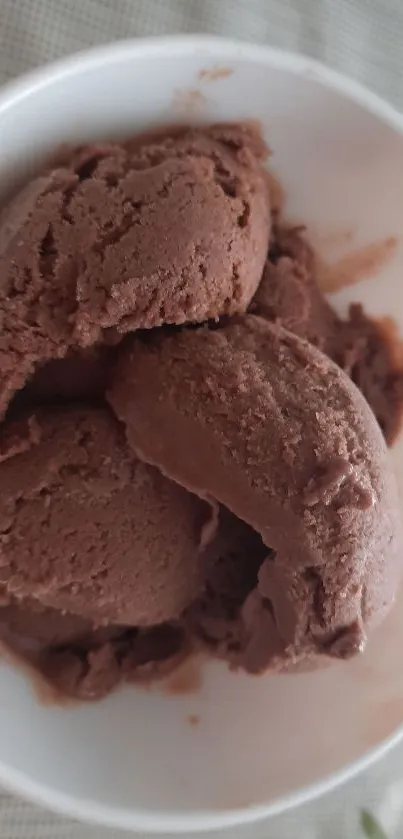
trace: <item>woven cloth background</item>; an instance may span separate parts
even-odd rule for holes
[[[0,0],[0,85],[28,69],[89,46],[124,37],[186,32],[207,32],[263,42],[306,53],[325,62],[362,81],[403,110],[403,0]],[[358,839],[361,835],[358,812],[364,807],[370,809],[382,824],[389,838],[403,837],[403,745],[369,771],[346,787],[312,804],[256,828],[223,834],[230,839],[335,839]],[[0,791],[0,839],[119,839],[121,833],[82,826],[49,814]]]

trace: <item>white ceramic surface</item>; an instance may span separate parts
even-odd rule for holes
[[[186,832],[246,823],[312,798],[365,766],[403,733],[403,669],[400,664],[403,639],[403,608],[398,606],[360,659],[306,675],[254,678],[232,673],[218,663],[203,664],[199,689],[186,695],[171,695],[161,687],[150,690],[127,688],[96,705],[64,708],[41,704],[24,674],[4,663],[0,667],[0,783],[29,797],[77,817],[134,830]],[[376,315],[393,314],[403,331],[403,120],[390,107],[355,84],[307,60],[268,49],[209,38],[191,37],[124,43],[94,51],[36,73],[0,93],[0,183],[3,194],[14,178],[29,173],[49,150],[62,141],[129,134],[160,123],[254,118],[260,121],[273,152],[273,168],[284,185],[289,216],[307,222],[325,257],[350,250],[394,235],[398,239],[393,258],[366,281],[334,296],[339,307],[358,297]],[[403,483],[403,443],[395,445],[392,455],[399,478]]]

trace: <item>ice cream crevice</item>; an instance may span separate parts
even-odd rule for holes
[[[236,144],[227,140],[228,130],[222,128],[183,131],[146,146],[124,147],[114,144],[82,148],[65,159],[64,166],[40,177],[24,190],[1,217],[0,300],[3,339],[0,357],[0,411],[4,414],[13,395],[24,385],[36,367],[49,360],[64,357],[69,351],[103,342],[108,330],[126,330],[201,321],[245,310],[257,287],[265,258],[271,220],[269,202],[259,151],[252,131],[240,134]],[[239,226],[237,219],[244,214],[244,201],[248,206],[248,224]],[[227,243],[231,242],[232,262],[226,260]],[[196,244],[200,252],[196,262],[192,257],[192,249]],[[251,147],[249,154],[241,154],[245,146]],[[236,276],[232,278],[232,264],[236,266]],[[228,196],[235,190],[240,197]]]
[[[305,569],[303,573],[304,580],[307,582],[311,591],[313,618],[313,622],[321,627],[326,627],[326,620],[324,610],[326,599],[326,593],[323,578],[320,573],[320,571],[316,566],[312,566]]]
[[[337,658],[348,659],[361,652],[365,649],[367,638],[363,628],[362,624],[359,620],[355,620],[349,625],[341,628],[337,630],[332,634],[320,639],[319,643],[326,655]]]

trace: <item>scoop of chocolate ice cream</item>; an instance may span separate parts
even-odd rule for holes
[[[78,180],[73,171],[59,169],[30,183],[0,215],[0,418],[5,411],[13,395],[24,385],[36,362],[64,355],[70,342],[72,325],[71,320],[75,307],[75,267],[69,254],[57,254],[54,236],[54,225],[63,223],[66,203]]]
[[[73,152],[65,166],[31,183],[3,213],[0,222],[0,312],[2,332],[0,347],[0,416],[15,391],[22,387],[37,363],[64,356],[70,347],[88,346],[108,338],[111,328],[116,335],[133,329],[200,321],[245,311],[259,283],[267,251],[270,222],[268,187],[261,165],[263,145],[252,130],[239,126],[188,130],[136,147],[116,145],[90,146]]]
[[[133,150],[121,148],[98,161],[90,178],[81,183],[69,205],[69,211],[84,243],[82,264],[77,284],[78,306],[76,332],[80,342],[87,343],[100,335],[100,330],[112,326],[123,332],[133,329],[188,322],[199,322],[222,315],[245,311],[259,283],[267,250],[270,222],[268,187],[260,162],[263,146],[254,132],[241,126],[189,130]],[[68,249],[71,229],[66,228]]]
[[[67,409],[39,412],[27,422],[11,423],[3,432],[0,477],[0,581],[9,596],[36,599],[41,605],[72,613],[101,625],[113,623],[149,626],[177,618],[199,593],[201,584],[199,553],[213,531],[212,508],[137,459],[127,446],[123,431],[107,411],[99,409]]]
[[[336,335],[340,335],[341,320],[331,307],[317,285],[314,268],[313,255],[297,229],[294,241],[290,232],[286,240],[289,245],[290,251],[275,251],[276,257],[267,260],[259,287],[250,307],[250,312],[259,315],[309,341],[330,356],[335,344]],[[292,255],[291,242],[295,245],[296,254]],[[285,246],[282,236],[279,241]],[[280,250],[280,243],[275,244]]]
[[[244,604],[245,666],[254,671],[314,651],[344,658],[364,648],[367,628],[381,619],[393,601],[401,569],[401,535],[396,488],[382,435],[365,400],[344,373],[313,346],[286,331],[251,315],[214,330],[206,328],[131,339],[121,355],[109,397],[117,416],[126,424],[128,439],[136,453],[200,496],[214,498],[259,532],[272,553],[260,568],[258,588]]]
[[[364,395],[375,415],[389,445],[393,443],[400,431],[403,409],[403,374],[401,360],[397,365],[394,357],[393,344],[382,325],[366,315],[360,304],[351,304],[347,318],[341,318],[331,306],[318,284],[317,259],[303,229],[276,223],[273,227],[269,258],[266,263],[261,282],[250,307],[250,311],[280,325],[317,346],[348,374]]]
[[[235,664],[243,660],[244,633],[242,611],[246,599],[258,584],[258,571],[269,553],[258,534],[222,507],[214,521],[215,536],[197,556],[200,575],[200,589],[196,598],[176,621],[143,628],[114,624],[99,627],[96,621],[55,608],[45,607],[33,597],[16,598],[3,592],[0,598],[0,641],[37,668],[51,685],[66,695],[83,699],[93,699],[103,697],[121,682],[163,676],[178,664],[195,645],[205,647]],[[77,607],[83,605],[79,597]]]

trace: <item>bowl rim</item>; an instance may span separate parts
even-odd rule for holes
[[[221,60],[240,58],[247,62],[258,63],[286,71],[293,75],[302,75],[344,96],[385,122],[399,133],[403,133],[403,115],[387,101],[361,83],[326,65],[301,53],[261,44],[218,36],[199,34],[185,34],[121,39],[103,45],[77,51],[72,54],[34,69],[0,86],[0,117],[19,102],[65,78],[70,78],[100,66],[112,65],[136,54],[137,59],[148,59],[153,56],[164,57],[195,55],[217,58],[217,50]]]
[[[102,66],[117,64],[129,58],[142,59],[199,55],[209,59],[226,62],[236,59],[281,70],[297,76],[304,76],[348,99],[371,114],[403,137],[403,117],[393,106],[361,84],[313,59],[275,47],[255,44],[217,36],[188,34],[125,39],[83,50],[34,70],[0,87],[0,118],[16,105],[56,83]],[[165,833],[200,833],[245,825],[264,820],[311,801],[345,783],[380,759],[403,738],[403,719],[402,724],[376,746],[368,750],[359,758],[321,780],[302,787],[272,802],[216,811],[158,811],[109,807],[92,800],[80,800],[35,781],[21,771],[9,767],[0,761],[0,784],[7,790],[65,816],[106,827],[154,834]]]

